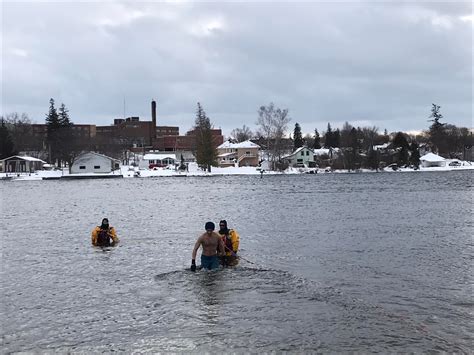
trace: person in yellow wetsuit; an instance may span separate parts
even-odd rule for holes
[[[92,245],[105,247],[108,246],[113,246],[119,242],[119,238],[118,238],[114,227],[110,226],[107,218],[104,218],[102,221],[100,226],[96,226],[93,230],[91,236]]]
[[[234,266],[238,264],[238,257],[237,255],[239,248],[240,237],[236,230],[228,228],[226,219],[219,222],[219,234],[223,242],[225,251],[225,255],[221,256],[220,259],[221,265],[225,267],[228,266]]]

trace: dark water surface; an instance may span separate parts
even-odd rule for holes
[[[214,177],[60,181],[1,182],[1,316],[2,353],[35,351],[40,352],[140,351],[249,352],[287,351],[292,352],[470,352],[473,347],[473,173],[466,171],[433,173],[332,174],[319,175]],[[192,247],[207,220],[218,222],[223,217],[241,234],[241,261],[237,268],[210,272],[189,272]],[[90,231],[106,215],[123,242],[109,252],[90,246]]]

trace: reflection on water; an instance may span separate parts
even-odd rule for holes
[[[125,179],[118,181],[30,182],[2,183],[0,187],[3,199],[1,291],[2,352],[29,351],[90,352],[131,351],[264,352],[274,351],[317,352],[469,352],[472,341],[472,176],[470,172],[435,174],[364,174],[321,176],[242,177],[202,179]],[[189,272],[192,248],[204,221],[224,219],[241,234],[241,258],[239,266],[216,271]],[[105,215],[123,242],[107,251],[90,246],[90,231]]]

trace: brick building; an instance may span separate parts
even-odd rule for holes
[[[31,126],[33,139],[32,140],[30,149],[39,150],[46,149],[47,145],[47,124],[32,124]],[[95,138],[96,134],[96,125],[82,124],[74,124],[71,128],[78,139],[84,142],[87,142],[91,139]]]
[[[106,152],[110,154],[114,151],[124,149],[129,149],[136,151],[156,150],[161,151],[193,151],[196,142],[194,129],[190,130],[183,136],[179,134],[179,127],[175,126],[156,126],[156,102],[153,100],[151,104],[152,121],[140,121],[139,117],[135,116],[124,119],[114,119],[113,125],[101,126],[82,124],[74,124],[73,129],[80,141],[86,144],[90,144],[93,149],[99,151]],[[47,124],[33,124],[32,126],[35,145],[40,150],[46,148],[47,130]],[[223,138],[221,129],[212,129],[214,145],[216,147],[223,143]]]

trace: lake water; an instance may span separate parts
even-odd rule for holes
[[[262,352],[277,351],[302,352],[471,352],[473,344],[473,174],[469,171],[434,173],[323,174],[319,175],[206,177],[96,180],[1,182],[1,317],[2,353],[35,351],[46,352],[136,351],[141,352]],[[188,272],[193,245],[208,219],[216,223],[224,217],[242,236],[239,267],[215,272]],[[107,216],[122,240],[119,246],[107,251],[90,246],[90,231]]]

